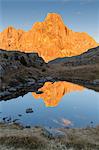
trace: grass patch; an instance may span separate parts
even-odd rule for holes
[[[16,148],[28,148],[32,150],[33,149],[37,149],[43,147],[41,148],[45,147],[45,142],[37,137],[31,137],[27,136],[23,137],[19,136],[21,137],[12,136],[8,136],[10,137],[1,137],[0,140],[0,144],[8,146],[12,146]]]

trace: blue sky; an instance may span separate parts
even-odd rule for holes
[[[99,0],[0,0],[0,32],[4,30],[5,28],[9,26],[13,26],[18,29],[20,28],[25,30],[29,30],[35,22],[40,21],[40,22],[43,21],[47,14],[48,13],[54,12],[55,13],[59,13],[62,17],[66,26],[75,31],[82,32],[86,32],[92,36],[98,43],[99,41]]]

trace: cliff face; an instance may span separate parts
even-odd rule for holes
[[[61,100],[61,99],[64,95],[74,91],[80,91],[84,89],[83,87],[72,83],[66,82],[57,82],[53,83],[49,82],[46,82],[43,87],[38,90],[43,91],[43,93],[41,94],[37,94],[33,92],[32,94],[34,98],[35,97],[37,99],[41,98],[43,99],[46,106],[49,107],[54,107],[58,105],[58,104]]]
[[[25,52],[37,52],[40,56],[44,58],[45,62],[46,61],[52,60],[59,57],[72,56],[80,54],[86,51],[91,48],[95,47],[98,45],[92,37],[90,37],[87,33],[83,32],[82,33],[74,32],[65,26],[62,19],[60,15],[53,13],[49,13],[45,19],[44,22],[38,22],[33,25],[32,29],[26,32],[22,30],[17,30],[12,27],[9,27],[2,32],[0,34],[0,47],[1,49],[12,50],[19,50]]]

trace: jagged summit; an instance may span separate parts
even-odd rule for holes
[[[11,31],[14,30],[16,29],[12,26],[10,26],[5,29],[8,30],[9,33]]]
[[[84,32],[80,33],[78,32],[74,32],[71,30],[66,26],[65,26],[61,16],[59,14],[53,13],[48,13],[43,22],[38,22],[33,25],[32,29],[26,32],[22,30],[17,30],[11,26],[6,29],[2,32],[0,34],[0,47],[1,49],[12,50],[17,50],[27,52],[37,52],[40,56],[44,58],[45,62],[46,61],[52,60],[59,57],[72,56],[80,54],[86,51],[91,48],[98,46],[98,43],[94,42],[96,41],[86,33]]]
[[[60,15],[56,13],[48,13],[47,16],[46,16],[44,21],[48,21],[49,23],[49,21],[54,23],[55,22],[60,22],[64,24],[63,20],[62,19],[61,15]]]

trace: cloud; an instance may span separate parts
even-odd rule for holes
[[[64,118],[63,117],[61,121],[62,121],[63,126],[67,126],[72,125],[72,122],[69,120]]]
[[[70,120],[63,118],[59,120],[55,120],[54,118],[53,122],[55,122],[55,123],[60,125],[64,127],[68,126],[72,126],[73,124]]]

